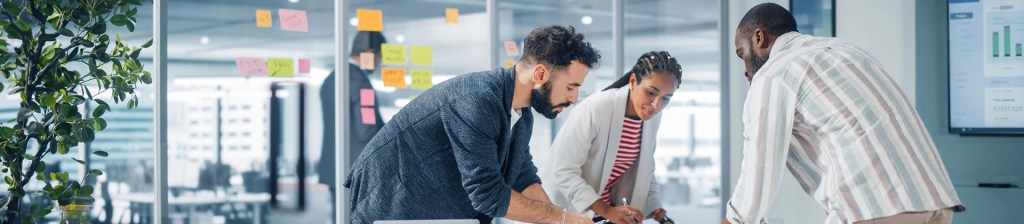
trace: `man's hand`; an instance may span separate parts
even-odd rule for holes
[[[564,223],[562,224],[594,224],[593,220],[592,219],[580,214],[573,212],[567,211],[566,214],[566,218]]]
[[[523,192],[520,192],[522,195],[530,199],[537,201],[546,203],[551,204],[551,202],[545,192],[540,183],[536,183],[523,190]]]

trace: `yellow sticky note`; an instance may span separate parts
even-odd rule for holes
[[[381,71],[383,81],[385,86],[400,88],[407,88],[407,85],[405,81],[405,68],[382,68]]]
[[[257,27],[272,27],[272,18],[271,11],[269,10],[256,10],[256,17]]]
[[[432,70],[428,69],[410,69],[410,74],[412,78],[411,88],[416,89],[427,89],[432,87]]]
[[[268,72],[270,77],[294,77],[294,64],[293,59],[289,58],[268,58],[267,60],[268,68]]]
[[[380,10],[357,9],[358,31],[383,31],[382,11]]]
[[[406,53],[405,46],[403,45],[381,44],[382,58],[382,63],[388,65],[406,65]]]
[[[428,46],[410,46],[409,48],[410,58],[411,56],[410,63],[413,65],[432,65],[432,47]]]
[[[457,8],[447,8],[446,11],[446,22],[449,24],[453,24],[458,23],[458,15],[459,13]]]
[[[505,60],[504,62],[504,66],[507,68],[511,68],[515,65],[515,61],[511,60]]]

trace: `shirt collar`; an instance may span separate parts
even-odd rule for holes
[[[785,46],[789,45],[794,39],[802,35],[798,32],[796,31],[793,31],[786,33],[776,38],[776,40],[770,52],[770,55],[778,55],[777,53],[783,49],[788,48]]]

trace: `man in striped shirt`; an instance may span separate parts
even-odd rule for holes
[[[915,110],[878,61],[864,51],[834,38],[821,38],[797,33],[795,20],[790,12],[776,4],[766,3],[753,7],[740,21],[735,38],[736,52],[746,65],[746,77],[751,84],[744,107],[743,120],[745,127],[741,173],[731,200],[727,203],[725,223],[762,223],[782,179],[784,166],[794,175],[804,190],[823,206],[827,214],[826,223],[951,223],[953,211],[964,210],[933,142]]]

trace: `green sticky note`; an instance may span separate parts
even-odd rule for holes
[[[270,77],[294,77],[295,72],[294,71],[294,66],[293,59],[289,58],[267,58],[268,69],[268,73]]]
[[[410,72],[412,79],[411,87],[414,89],[427,89],[432,87],[432,70],[428,69],[410,69]]]
[[[432,65],[432,47],[428,46],[409,46],[410,55],[411,59],[410,58],[410,63],[414,65]]]
[[[406,53],[405,46],[403,45],[381,44],[382,58],[382,63],[388,65],[406,65]]]

